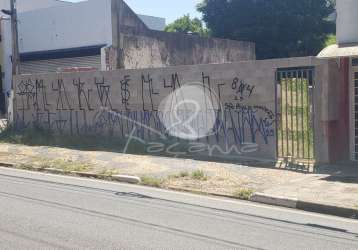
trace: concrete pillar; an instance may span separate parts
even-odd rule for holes
[[[314,101],[315,109],[315,146],[316,160],[318,164],[331,164],[349,160],[349,72],[349,61],[346,59],[331,59],[326,63],[316,66],[316,85]]]
[[[113,46],[117,51],[117,69],[124,68],[123,55],[124,47],[122,34],[121,29],[121,24],[123,21],[123,13],[124,7],[123,9],[124,2],[121,0],[112,0],[111,3],[112,26],[112,42]]]

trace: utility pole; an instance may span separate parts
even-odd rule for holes
[[[18,34],[18,20],[17,15],[16,0],[10,0],[10,10],[4,10],[6,9],[1,10],[1,12],[9,16],[10,16],[11,22],[12,42],[12,75],[16,75],[20,74],[20,57],[19,53]]]
[[[12,46],[13,44],[12,51],[12,71],[13,75],[17,75],[20,74],[20,56],[19,52],[18,33],[18,20],[17,15],[16,0],[10,0],[10,5],[11,21],[12,41]]]
[[[16,4],[16,0],[10,0],[10,10],[3,9],[1,12],[9,16],[10,16],[11,21],[12,43],[12,74],[11,89],[13,92],[14,88],[14,76],[20,74],[20,56],[19,52],[18,35],[18,21]],[[11,110],[11,112],[9,107],[8,116],[9,121],[13,121],[13,110]],[[16,102],[16,99],[12,101]]]

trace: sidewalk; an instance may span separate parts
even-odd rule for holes
[[[261,196],[273,197],[271,200],[276,200],[279,196],[281,201],[286,199],[290,202],[294,201],[297,208],[303,204],[317,204],[330,206],[333,210],[339,208],[349,209],[358,211],[358,167],[320,167],[317,174],[309,174],[277,169],[245,166],[232,164],[149,156],[127,155],[118,153],[70,150],[61,148],[43,147],[33,147],[9,144],[0,144],[0,163],[11,165],[22,168],[49,166],[53,168],[61,168],[93,174],[118,175],[134,175],[156,183],[152,186],[181,190],[242,198],[257,193],[251,197],[256,201],[275,204],[275,202],[267,202],[260,200]],[[290,203],[280,205],[291,207]]]

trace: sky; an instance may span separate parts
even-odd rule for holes
[[[140,14],[153,16],[162,17],[166,18],[167,24],[184,15],[185,14],[190,14],[191,17],[201,17],[200,13],[196,12],[196,4],[201,0],[124,0],[136,13]],[[82,0],[71,0],[71,2],[78,2]]]

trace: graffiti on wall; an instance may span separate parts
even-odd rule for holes
[[[210,126],[210,132],[203,136],[193,139],[191,143],[203,143],[210,146],[219,145],[231,153],[232,146],[243,147],[250,144],[256,146],[256,151],[265,150],[275,144],[275,133],[274,92],[267,90],[263,83],[243,78],[236,74],[223,79],[210,74],[210,70],[196,73],[176,72],[161,72],[144,70],[143,72],[139,71],[88,72],[84,73],[37,75],[21,76],[17,78],[15,86],[15,123],[17,127],[30,127],[36,125],[60,134],[79,135],[95,134],[112,135],[124,138],[131,136],[137,140],[146,141],[171,136],[166,122],[173,113],[173,108],[166,104],[166,108],[160,107],[163,100],[177,92],[190,82],[194,82],[203,89],[206,103],[216,99],[217,105],[211,106],[204,104],[205,108],[196,113],[195,120],[186,115],[179,123],[188,125],[196,131],[202,130],[206,126]],[[207,119],[209,113],[214,115],[215,120],[209,125],[203,124]],[[272,93],[272,102],[261,101],[271,99],[264,97]],[[182,113],[186,113],[185,108],[180,108]]]

